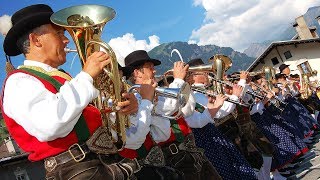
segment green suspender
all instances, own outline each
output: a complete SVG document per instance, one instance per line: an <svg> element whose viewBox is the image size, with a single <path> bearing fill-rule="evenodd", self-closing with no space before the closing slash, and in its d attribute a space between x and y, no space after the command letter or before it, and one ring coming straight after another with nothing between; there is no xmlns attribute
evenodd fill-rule
<svg viewBox="0 0 320 180"><path fill-rule="evenodd" d="M89 129L82 114L81 115L79 119L74 128L75 131L77 136L80 143L83 142L84 142L89 138L90 134ZM46 74L32 69L26 68L20 68L20 70L22 70L26 71L32 75L33 75L36 77L38 77L45 80L54 86L57 91L59 91L59 90L62 85L61 83L52 77Z"/></svg>
<svg viewBox="0 0 320 180"><path fill-rule="evenodd" d="M184 136L179 126L179 124L178 124L176 119L170 119L171 127L175 136L176 141L180 143L184 141Z"/></svg>

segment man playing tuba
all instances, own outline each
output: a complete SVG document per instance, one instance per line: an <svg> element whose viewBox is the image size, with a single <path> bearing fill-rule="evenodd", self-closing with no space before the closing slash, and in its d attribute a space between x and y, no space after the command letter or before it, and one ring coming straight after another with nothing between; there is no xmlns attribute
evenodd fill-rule
<svg viewBox="0 0 320 180"><path fill-rule="evenodd" d="M92 139L97 129L102 126L101 114L98 108L88 104L98 96L98 91L93 85L93 80L101 73L103 68L110 63L109 53L99 52L93 52L87 59L81 72L72 78L66 73L58 70L58 67L66 62L66 53L64 49L69 42L68 38L64 34L64 28L51 24L50 17L53 13L52 9L47 5L41 4L35 4L24 8L16 12L12 17L13 26L6 35L4 42L4 51L9 56L15 56L21 54L25 56L24 64L9 74L5 82L1 104L5 122L11 135L22 149L29 154L29 161L36 161L45 160L46 179L67 179L71 178L82 179L126 179L140 169L136 162L129 159L119 158L118 153L104 155L93 152L86 143L88 139ZM133 148L140 147L146 137L146 131L139 131L144 126L149 127L148 122L149 118L143 114L150 114L151 109L146 102L138 103L134 95L126 93L123 95L127 100L116 105L120 108L119 112L126 115L135 114L130 120L135 123L131 128L137 126L138 132L127 138L126 148ZM108 140L101 142L106 151L114 146L112 140L104 137L97 137L91 141L96 144L98 140ZM150 99L153 94L153 89L147 86L148 90L141 93L142 99Z"/></svg>

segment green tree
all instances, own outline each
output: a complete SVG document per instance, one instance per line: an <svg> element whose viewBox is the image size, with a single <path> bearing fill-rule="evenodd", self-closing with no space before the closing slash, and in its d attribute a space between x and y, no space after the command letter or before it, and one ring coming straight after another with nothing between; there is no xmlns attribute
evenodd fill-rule
<svg viewBox="0 0 320 180"><path fill-rule="evenodd" d="M2 113L0 113L0 144L5 138L9 137L9 133L4 122L4 120L2 116Z"/></svg>

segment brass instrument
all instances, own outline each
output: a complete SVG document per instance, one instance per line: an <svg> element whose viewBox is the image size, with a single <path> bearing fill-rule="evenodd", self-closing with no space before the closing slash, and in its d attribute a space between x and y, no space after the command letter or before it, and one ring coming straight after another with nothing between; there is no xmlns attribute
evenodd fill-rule
<svg viewBox="0 0 320 180"><path fill-rule="evenodd" d="M301 91L302 89L301 98L304 99L308 99L312 94L312 89L311 83L309 78L312 76L315 76L317 73L317 71L313 71L308 61L306 61L298 65L297 66L297 67L301 74Z"/></svg>
<svg viewBox="0 0 320 180"><path fill-rule="evenodd" d="M104 73L101 73L98 78L94 81L94 85L98 89L100 93L97 99L94 100L94 104L101 112L103 127L107 127L110 135L111 135L111 128L117 132L118 140L114 144L118 150L122 149L126 141L126 127L130 124L127 116L117 112L117 102L123 101L121 95L123 91L122 87L124 86L120 77L119 73L117 60L114 52L109 45L101 40L101 33L106 23L114 18L116 13L113 8L99 5L81 5L77 6L74 6L58 11L51 16L51 21L55 24L63 27L69 32L75 43L79 57L80 57L82 66L86 63L86 60L93 52L103 50L107 51L111 59L111 63L103 69ZM108 114L104 112L111 109L116 114L116 122L112 125Z"/></svg>
<svg viewBox="0 0 320 180"><path fill-rule="evenodd" d="M264 73L264 72L262 69L261 71L257 71L251 72L248 73L249 76L254 76L259 75ZM230 76L229 80L241 79L240 78L240 74L234 74Z"/></svg>
<svg viewBox="0 0 320 180"><path fill-rule="evenodd" d="M211 97L215 97L219 94L211 92L205 88L199 87L191 87L192 90L203 94ZM249 104L240 102L240 101L230 99L231 98L229 98L225 100L231 103L236 104L243 106L248 107L251 105Z"/></svg>
<svg viewBox="0 0 320 180"><path fill-rule="evenodd" d="M273 85L272 80L274 79L274 75L275 75L272 67L266 66L267 67L263 67L264 76L266 80L268 89L271 90L273 89Z"/></svg>
<svg viewBox="0 0 320 180"><path fill-rule="evenodd" d="M285 106L288 104L284 102L276 96L272 97L274 98L269 99L269 102L282 112L285 108L281 106ZM267 94L270 92L272 93L273 92L269 89L266 89L255 83L251 82L250 83L251 85L256 87L258 90L258 91L262 92L260 94L262 93Z"/></svg>
<svg viewBox="0 0 320 180"><path fill-rule="evenodd" d="M216 79L222 81L224 76L224 73L232 66L232 62L230 58L227 56L219 54L212 56L209 60L209 61L213 61L213 71L215 75ZM217 81L213 81L215 90L213 90L219 94L224 94L224 93L223 89L222 84Z"/></svg>
<svg viewBox="0 0 320 180"><path fill-rule="evenodd" d="M264 99L266 97L257 93L258 92L245 91L244 93L248 94L252 96L260 99ZM232 87L234 84L230 82L218 80L214 78L212 79L216 81L217 81L222 84Z"/></svg>
<svg viewBox="0 0 320 180"><path fill-rule="evenodd" d="M176 100L178 101L178 108L179 106L178 112L173 116L169 116L161 114L156 114L156 112L155 111L151 112L154 114L152 115L161 116L170 119L174 119L180 116L182 107L184 107L187 103L189 98L190 92L190 86L188 83L184 83L181 88L165 88L159 87L155 88L155 95L160 96L177 99ZM141 87L141 85L137 84L129 88L128 92L132 92L137 89Z"/></svg>

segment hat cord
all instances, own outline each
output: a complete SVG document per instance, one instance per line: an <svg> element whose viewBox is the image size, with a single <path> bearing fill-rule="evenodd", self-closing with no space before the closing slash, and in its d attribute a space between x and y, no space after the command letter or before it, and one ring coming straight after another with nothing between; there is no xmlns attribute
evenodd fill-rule
<svg viewBox="0 0 320 180"><path fill-rule="evenodd" d="M6 59L6 63L5 70L7 75L13 71L15 70L15 68L11 62L11 60L10 56L6 55L5 54Z"/></svg>

